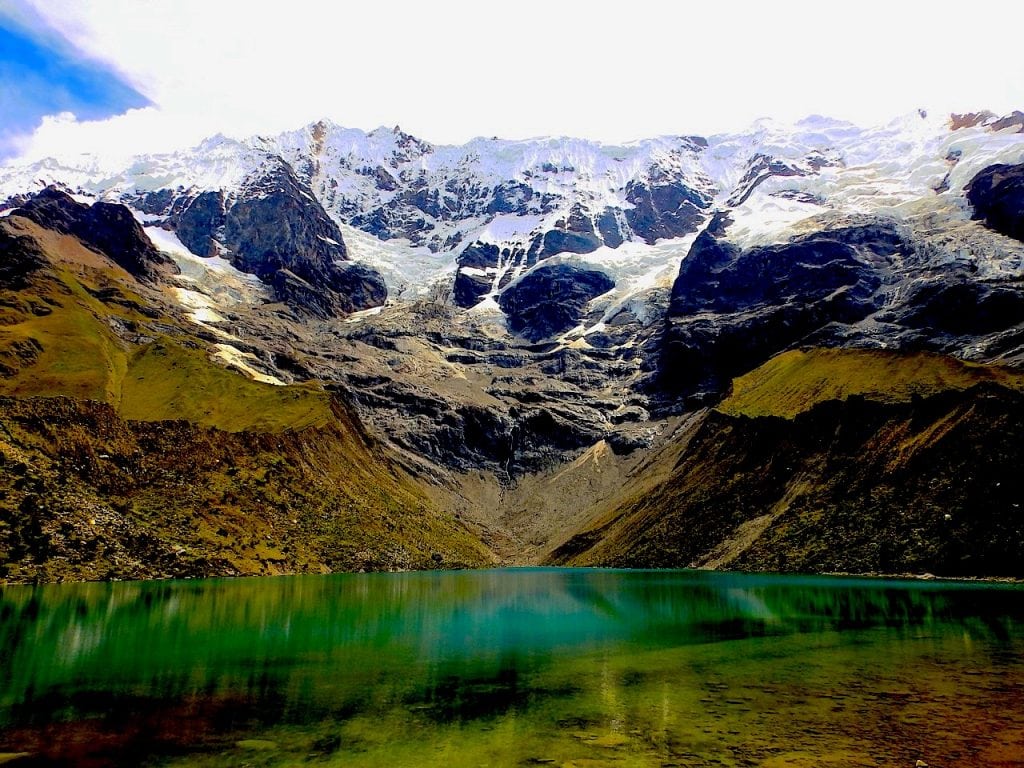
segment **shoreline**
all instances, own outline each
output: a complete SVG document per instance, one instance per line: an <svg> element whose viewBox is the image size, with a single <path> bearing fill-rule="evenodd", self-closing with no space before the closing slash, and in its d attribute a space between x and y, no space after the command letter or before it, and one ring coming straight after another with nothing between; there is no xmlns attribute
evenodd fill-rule
<svg viewBox="0 0 1024 768"><path fill-rule="evenodd" d="M0 590L9 587L38 587L77 584L107 584L126 583L137 584L180 581L263 579L271 579L307 576L373 575L394 574L458 573L492 571L521 571L532 570L555 571L662 572L703 573L745 577L859 579L874 581L901 581L915 583L938 582L952 584L1003 585L1024 586L1024 576L950 576L927 573L837 572L777 572L690 568L639 568L603 566L497 565L478 568L438 568L361 571L303 572L272 574L215 574L207 576L177 576L142 579L64 580L57 581L0 579Z"/></svg>

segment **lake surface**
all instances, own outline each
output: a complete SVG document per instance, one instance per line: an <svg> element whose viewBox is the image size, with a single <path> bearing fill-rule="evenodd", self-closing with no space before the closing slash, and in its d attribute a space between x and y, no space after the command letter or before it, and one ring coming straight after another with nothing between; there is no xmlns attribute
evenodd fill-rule
<svg viewBox="0 0 1024 768"><path fill-rule="evenodd" d="M1017 586L805 577L751 576L702 572L515 569L491 571L356 575L0 588L0 761L11 765L458 766L882 766L1024 766L1024 590Z"/></svg>

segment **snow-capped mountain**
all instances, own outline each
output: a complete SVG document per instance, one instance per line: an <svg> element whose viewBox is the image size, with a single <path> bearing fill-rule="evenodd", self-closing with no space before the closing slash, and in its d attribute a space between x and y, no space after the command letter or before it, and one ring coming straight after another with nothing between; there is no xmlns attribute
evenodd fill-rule
<svg viewBox="0 0 1024 768"><path fill-rule="evenodd" d="M90 156L0 168L0 197L12 198L54 182L89 198L127 204L146 225L163 229L196 257L225 257L240 272L257 276L270 291L265 300L283 302L300 313L326 318L380 306L383 301L448 296L455 305L528 339L628 350L665 315L682 260L711 220L719 221L716 237L739 249L770 245L822 227L829 216L877 216L912 227L941 214L945 229L972 216L963 189L986 166L1024 161L1024 114L999 119L988 112L949 116L917 111L871 129L817 116L789 125L762 119L744 132L707 137L667 136L616 146L578 139L549 138L513 141L481 137L461 146L435 146L394 127L364 132L321 121L281 135L237 140L216 136L187 151L138 157L117 166ZM974 267L984 274L1011 271L1004 259L989 258Z"/></svg>
<svg viewBox="0 0 1024 768"><path fill-rule="evenodd" d="M122 167L110 167L90 156L0 169L0 197L16 196L53 182L104 200L123 202L145 214L148 223L179 231L180 239L200 257L239 248L214 231L225 225L235 201L267 196L267 179L286 180L297 202L316 202L339 229L319 225L311 236L316 260L326 263L347 257L383 272L392 296L426 294L437 280L452 282L457 303L463 307L492 306L502 290L546 258L562 254L587 254L586 263L609 274L623 295L670 281L693 236L717 210L730 210L732 240L747 245L773 242L796 222L833 209L847 213L906 212L917 201L956 196L974 174L994 162L1019 162L1024 155L1020 121L983 114L953 117L914 112L881 127L867 129L817 116L789 126L763 119L742 133L708 137L672 136L613 146L577 139L551 138L518 141L478 138L462 146L434 146L396 128L364 132L321 121L278 136L234 140L218 135L185 152L139 157ZM347 255L341 245L346 230L355 245Z"/></svg>
<svg viewBox="0 0 1024 768"><path fill-rule="evenodd" d="M914 114L871 129L819 117L788 125L762 120L744 132L706 137L677 135L615 146L573 139L475 140L461 147L431 145L396 128L364 132L321 122L276 137L212 138L191 150L112 164L97 158L62 159L0 169L0 212L12 243L34 237L53 247L65 236L79 237L78 266L94 263L95 221L102 221L109 264L128 265L128 294L108 292L101 272L81 310L117 334L110 344L132 360L168 334L217 361L262 382L336 392L416 475L439 487L461 488L489 510L494 496L478 484L485 473L506 489L522 478L566 464L602 466L606 456L640 453L723 397L733 382L779 356L798 361L805 348L902 358L978 363L1024 364L1024 116ZM3 365L30 372L51 338L25 346L15 334ZM35 251L19 245L22 262L9 270L18 280L38 266ZM117 308L144 294L151 306L127 324ZM116 259L115 232L129 233L139 259ZM30 324L51 305L11 300ZM620 484L607 472L600 483Z"/></svg>

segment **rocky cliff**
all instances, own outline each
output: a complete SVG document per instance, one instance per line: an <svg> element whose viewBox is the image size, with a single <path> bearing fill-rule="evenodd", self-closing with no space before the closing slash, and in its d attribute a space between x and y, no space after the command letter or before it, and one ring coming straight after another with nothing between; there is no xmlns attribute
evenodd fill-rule
<svg viewBox="0 0 1024 768"><path fill-rule="evenodd" d="M1004 234L1019 240L1024 240L1024 169L1024 165L995 164L986 168L971 180L966 189L967 197L974 209L975 218L983 220L987 225Z"/></svg>
<svg viewBox="0 0 1024 768"><path fill-rule="evenodd" d="M90 209L50 191L0 221L0 501L0 569L3 579L17 581L255 574L482 565L494 560L475 532L438 507L363 426L346 402L317 385L277 385L250 380L259 359L223 343L231 337L199 334L162 286L150 285L156 274L169 283L180 279L125 209L110 204L96 211L106 243L134 243L129 260L124 248L101 249L95 229L89 239L73 234Z"/></svg>
<svg viewBox="0 0 1024 768"><path fill-rule="evenodd" d="M951 482L987 429L1013 428L1017 386L1002 373L961 385L949 366L1008 372L1024 363L1024 266L1019 189L1024 147L1018 121L983 114L946 117L914 113L872 130L816 117L788 127L763 120L746 132L712 137L672 136L615 147L568 139L511 142L482 138L461 147L434 146L396 128L363 133L320 122L289 134L238 141L218 136L185 153L139 158L127 169L47 163L0 169L0 190L12 196L0 219L0 367L12 414L36 397L69 396L48 430L104 402L139 442L138 423L178 419L192 424L185 442L210 440L242 456L267 435L290 429L303 436L295 455L348 450L327 425L344 415L362 425L371 475L408 503L389 529L372 503L359 509L368 529L410 556L364 558L368 567L422 566L431 552L448 562L602 562L796 569L1006 571L995 533L1008 519L998 504L960 533L963 546L977 542L980 560L941 547L929 510L970 506ZM744 377L778 369L809 348L851 354L819 377L759 391L759 412L734 408ZM286 473L274 493L303 509L331 491L355 465L329 466L325 475ZM316 546L281 562L280 569L363 567L353 553L318 529ZM897 526L866 505L843 506L835 476L894 515L900 503L916 510ZM844 516L864 517L864 541L842 540L847 559L822 555ZM863 380L873 375L902 382L908 396L869 398ZM905 448L925 432L923 454L946 474L928 475L924 463L906 463ZM774 454L814 467L798 482L769 461ZM196 474L180 481L221 490L232 481ZM757 527L771 518L793 523L773 539ZM104 494L79 477L79 493L99 504ZM38 462L60 462L44 443L34 444ZM619 490L620 481L644 497L643 511ZM900 366L857 354L895 354ZM1007 471L1014 454L1007 444L998 467ZM433 527L416 532L416 508ZM64 185L30 193L39 180ZM900 545L883 558L881 542Z"/></svg>
<svg viewBox="0 0 1024 768"><path fill-rule="evenodd" d="M17 209L18 214L51 231L75 236L79 241L99 254L107 256L133 276L155 283L161 266L172 267L173 261L154 246L129 210L122 205L100 202L90 205L77 202L64 192L54 187L48 187L30 198ZM12 253L12 261L17 257Z"/></svg>
<svg viewBox="0 0 1024 768"><path fill-rule="evenodd" d="M707 567L762 571L926 573L949 576L1020 576L1016 553L1024 543L1019 474L1024 416L1021 373L964 368L941 357L815 352L752 372L742 391L706 415L654 459L664 470L637 475L621 499L552 552L549 563L627 567Z"/></svg>
<svg viewBox="0 0 1024 768"><path fill-rule="evenodd" d="M177 192L165 189L123 198L176 234L182 243L193 253L200 256L226 256L236 268L272 286L276 298L298 311L325 318L379 306L386 300L387 290L382 278L370 267L345 263L348 257L341 232L288 164L275 157L243 178L237 189Z"/></svg>

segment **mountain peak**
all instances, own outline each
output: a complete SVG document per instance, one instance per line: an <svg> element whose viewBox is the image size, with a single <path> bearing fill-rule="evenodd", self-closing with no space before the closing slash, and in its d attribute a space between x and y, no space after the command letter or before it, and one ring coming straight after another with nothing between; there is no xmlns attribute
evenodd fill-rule
<svg viewBox="0 0 1024 768"><path fill-rule="evenodd" d="M786 484L805 475L796 462L774 458L797 445L780 433L791 403L807 404L806 390L828 395L811 409L791 414L803 466L830 466L821 448L841 436L856 460L870 446L919 444L951 400L920 403L921 361L948 387L945 364L906 354L922 348L972 363L1024 364L1024 296L1021 291L1024 137L990 115L956 129L944 116L913 112L871 129L815 115L792 124L765 119L743 132L700 138L671 135L616 145L576 138L476 139L462 146L430 145L395 126L366 132L321 120L278 135L236 140L219 135L186 152L140 156L117 169L81 162L0 169L0 190L19 192L51 179L104 201L88 207L51 189L38 198L46 245L79 247L58 233L98 210L84 238L130 223L165 248L182 272L157 271L151 284L129 278L102 256L80 248L79 261L96 273L72 296L45 274L35 281L37 260L18 237L38 227L16 214L0 221L10 289L50 280L53 303L5 294L0 319L17 332L0 339L0 364L36 387L56 391L43 374L62 372L67 351L82 357L82 336L66 337L62 308L114 357L86 354L87 390L124 403L124 386L160 388L148 416L174 414L184 392L209 415L213 399L175 368L208 370L208 355L266 383L312 382L293 393L338 390L357 411L373 451L394 447L416 479L453 489L451 510L476 525L464 478L503 485L485 519L510 528L487 535L518 557L529 542L531 557L558 543L526 518L549 513L563 539L593 514L598 497L658 453L679 425L722 425L662 456L678 469L680 452L716 447L734 430L736 466L720 465L712 455L693 464L695 515L704 515L708 479L747 477L756 495L780 510L795 497ZM842 355L788 355L757 375L741 414L713 411L734 380L785 353L812 347L839 349ZM906 372L910 402L865 404L865 381L892 395L890 370ZM933 513L951 497L925 495L916 510L940 542L948 529ZM754 505L738 497L707 544L713 548ZM915 462L928 488L954 488L965 464L950 465L940 484L933 483L935 462ZM1021 413L1016 393L983 421L965 423L964 430L983 436L1006 412ZM689 565L701 552L684 559L658 538L653 565ZM529 504L516 481L539 472L569 491L551 492L531 480ZM884 508L877 538L891 537L891 511L909 508L897 498ZM230 481L218 473L216 502L250 473L241 465ZM289 495L266 494L260 480L259 508L291 507ZM860 498L875 500L879 472L863 472ZM850 349L890 350L870 369ZM317 506L318 519L351 517L351 508ZM188 352L167 357L167 335L182 337ZM131 294L108 290L104 270L132 287ZM968 413L988 395L961 392ZM601 483L583 482L581 471L604 473ZM113 258L120 243L109 236L102 249ZM749 463L751 442L767 464ZM1011 472L1020 451L1001 454ZM981 482L971 504L992 490ZM602 444L593 462L580 456ZM885 431L872 438L871 419Z"/></svg>
<svg viewBox="0 0 1024 768"><path fill-rule="evenodd" d="M54 185L49 185L12 211L12 215L20 215L47 229L73 235L89 248L106 255L135 277L152 282L157 280L160 269L171 265L171 260L156 249L128 208L120 204L98 201L90 205L74 200L70 194Z"/></svg>

